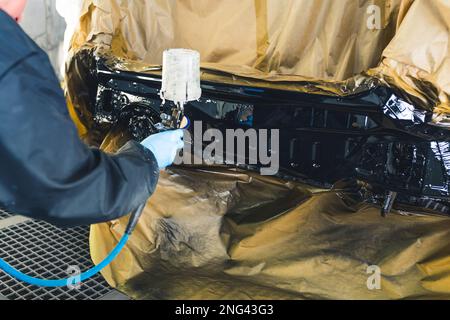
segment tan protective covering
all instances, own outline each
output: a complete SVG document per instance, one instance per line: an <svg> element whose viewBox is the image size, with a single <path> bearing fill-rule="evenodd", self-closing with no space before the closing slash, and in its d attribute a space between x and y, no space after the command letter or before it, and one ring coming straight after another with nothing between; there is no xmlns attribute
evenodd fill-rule
<svg viewBox="0 0 450 320"><path fill-rule="evenodd" d="M108 282L136 298L379 298L450 298L450 219L441 217L393 214L385 220L379 216L379 208L357 205L350 209L335 193L323 193L289 183L229 169L178 168L161 174L160 183L124 253L103 273ZM448 124L450 87L449 32L450 3L446 0L200 0L85 0L79 29L71 43L75 57L81 49L98 48L119 58L118 64L124 69L150 72L151 67L161 63L162 51L167 48L182 47L198 50L202 55L203 79L275 87L306 92L345 95L369 88L378 80L407 92L420 107L435 111L435 121L442 125ZM112 248L125 229L125 218L111 223L94 226L91 233L92 258L98 263ZM382 273L382 290L368 290L366 283L369 276L366 272L369 265L379 265ZM367 27L368 6L377 4L381 10L381 30L371 30ZM125 140L116 133L105 141L103 148L112 152ZM81 110L82 99L73 91L71 97L75 110ZM68 81L78 73L77 63L68 64Z"/></svg>
<svg viewBox="0 0 450 320"><path fill-rule="evenodd" d="M443 125L450 126L450 38L449 34L450 26L450 2L442 0L416 0L407 12L394 38L383 52L384 59L379 67L368 73L378 77L418 98L415 103L434 106L435 117L434 121Z"/></svg>
<svg viewBox="0 0 450 320"><path fill-rule="evenodd" d="M226 82L235 81L242 83L252 79L252 85L276 86L308 92L327 93L342 95L353 93L373 85L364 72L408 92L424 109L435 110L436 116L434 121L449 126L450 74L449 43L450 5L447 0L225 0L219 1L197 0L84 0L80 26L72 41L74 52L87 44L112 50L115 56L128 60L123 63L123 69L143 71L151 66L161 65L162 50L178 47L194 49L201 53L204 71L203 79ZM373 26L374 13L370 5L378 6L380 14L379 29L369 29L368 24ZM222 73L235 75L230 78ZM269 80L272 84L260 82Z"/></svg>
<svg viewBox="0 0 450 320"><path fill-rule="evenodd" d="M350 205L336 194L298 184L233 169L219 168L179 168L162 172L156 192L150 199L139 224L123 252L103 273L108 282L135 299L378 299L429 298L450 299L450 218L394 211L388 218L381 218L380 208L368 205ZM91 230L91 252L94 262L99 263L117 243L124 231L127 221L126 217L117 221L93 226ZM366 283L373 274L368 272L368 266L379 266L381 273L381 289L369 290ZM113 131L102 147L107 151L116 150L128 137Z"/></svg>
<svg viewBox="0 0 450 320"><path fill-rule="evenodd" d="M135 299L299 299L303 298L350 299L450 298L450 219L437 217L402 216L396 213L386 219L381 218L378 208L364 207L354 212L333 194L320 195L309 199L299 190L292 190L289 185L264 183L243 173L216 171L191 171L175 170L176 175L163 174L159 187L146 210L144 217L126 249L103 274L109 282ZM92 254L97 262L111 250L123 232L126 223L126 219L111 225L104 224L91 228ZM294 195L304 202L288 212L266 221L267 213L278 214L282 200ZM380 290L369 290L366 283L372 274L367 274L368 265L379 265L382 275ZM258 206L250 211L249 205Z"/></svg>
<svg viewBox="0 0 450 320"><path fill-rule="evenodd" d="M74 41L77 47L91 41L97 44L113 45L115 54L124 58L141 61L150 65L161 65L163 50L176 47L191 48L199 51L205 67L250 77L291 80L295 76L335 80L343 80L377 65L383 50L395 33L398 13L401 0L385 1L374 1L382 6L382 29L373 31L367 28L367 8L373 1L339 0L314 1L308 0L228 0L224 1L190 0L175 1L171 0L136 0L132 1L114 0L93 1L84 2L81 29Z"/></svg>

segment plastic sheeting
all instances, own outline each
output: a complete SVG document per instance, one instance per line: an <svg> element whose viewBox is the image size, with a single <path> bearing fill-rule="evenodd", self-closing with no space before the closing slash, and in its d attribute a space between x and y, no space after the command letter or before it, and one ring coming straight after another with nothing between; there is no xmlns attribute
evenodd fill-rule
<svg viewBox="0 0 450 320"><path fill-rule="evenodd" d="M124 69L143 71L154 65L160 65L163 50L178 47L194 49L201 53L204 71L203 79L244 83L250 79L252 85L275 86L296 90L343 95L353 93L361 86L368 87L367 74L408 92L418 105L436 112L435 122L448 125L450 86L449 36L450 6L446 0L313 0L230 0L226 1L186 0L180 1L168 0L136 1L112 0L85 0L82 5L80 25L72 41L74 52L89 44L112 51L115 57L122 57Z"/></svg>
<svg viewBox="0 0 450 320"><path fill-rule="evenodd" d="M450 127L450 39L449 35L450 23L450 1L436 0L416 0L406 12L395 36L383 52L383 60L379 67L369 71L369 74L382 79L388 83L403 90L413 96L416 104L434 107L435 117L434 122Z"/></svg>
<svg viewBox="0 0 450 320"><path fill-rule="evenodd" d="M162 173L155 194L151 197L139 224L125 250L103 274L110 283L135 299L359 299L450 298L450 218L416 214L396 211L386 218L380 217L380 208L362 204L350 204L336 194L313 189L306 186L236 170L223 168L184 168L178 167ZM126 217L119 221L93 226L91 233L91 255L98 263L114 246L124 231L127 221ZM381 289L369 290L367 284L373 275L368 267L377 266L381 273ZM116 149L127 138L113 132L102 147L109 151Z"/></svg>
<svg viewBox="0 0 450 320"><path fill-rule="evenodd" d="M382 50L395 34L396 22L400 1L387 1L383 29L374 31L367 29L367 9L368 1L345 0L341 1L280 0L252 0L206 1L191 0L179 1L167 0L145 1L141 0L129 1L107 0L108 1L85 1L79 36L74 39L76 47L89 42L113 46L115 54L125 58L141 61L151 65L160 65L163 50L176 47L192 48L200 52L205 65L214 69L257 78L265 77L298 76L325 79L343 80L378 64ZM343 22L343 17L351 16L351 21ZM332 47L333 53L329 54Z"/></svg>
<svg viewBox="0 0 450 320"><path fill-rule="evenodd" d="M124 253L103 273L108 282L135 298L230 298L234 299L293 298L450 298L450 219L445 217L413 215L396 211L385 220L380 217L378 208L361 204L347 205L337 194L322 192L287 182L229 169L209 168L175 168L162 173L157 191L150 200L140 223ZM72 40L72 58L68 64L67 76L70 99L82 123L90 129L83 84L89 77L82 72L89 69L88 53L94 50L112 56L111 62L122 69L149 72L161 63L162 51L176 46L201 51L204 80L257 85L316 93L346 95L366 89L380 81L407 92L417 105L435 112L435 122L446 126L449 100L449 3L443 0L387 0L383 1L327 0L230 0L224 1L182 0L125 1L121 0L84 0L80 25ZM91 256L96 263L110 251L125 229L125 218L111 223L93 226L91 234ZM381 290L369 290L367 268L374 264L381 270ZM104 150L113 151L126 140L122 133L114 132L103 143ZM380 9L380 28L370 29L367 23L372 17L371 4Z"/></svg>

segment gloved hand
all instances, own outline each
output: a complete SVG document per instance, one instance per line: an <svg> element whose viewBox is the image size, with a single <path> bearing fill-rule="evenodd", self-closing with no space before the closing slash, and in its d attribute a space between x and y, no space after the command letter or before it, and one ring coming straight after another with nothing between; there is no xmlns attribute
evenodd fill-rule
<svg viewBox="0 0 450 320"><path fill-rule="evenodd" d="M184 144L183 139L183 130L179 129L177 130L173 130L167 131L152 135L145 139L141 144L145 147L149 149L154 155L158 163L160 169L163 169L171 165L174 161L176 157L178 151L183 148Z"/></svg>

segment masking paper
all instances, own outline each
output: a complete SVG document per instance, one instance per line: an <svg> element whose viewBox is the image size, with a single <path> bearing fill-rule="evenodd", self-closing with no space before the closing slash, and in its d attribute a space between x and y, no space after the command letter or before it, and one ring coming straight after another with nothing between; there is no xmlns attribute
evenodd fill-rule
<svg viewBox="0 0 450 320"><path fill-rule="evenodd" d="M157 189L148 202L141 220L123 252L103 273L108 282L134 299L406 299L450 299L450 217L395 210L386 218L381 218L379 206L355 203L339 192L317 189L309 186L230 168L197 166L193 167L175 167L161 173ZM91 252L94 262L99 263L118 242L126 227L128 217L113 222L91 226ZM118 129L106 138L102 148L107 151L114 151L129 138Z"/></svg>
<svg viewBox="0 0 450 320"><path fill-rule="evenodd" d="M370 88L380 81L406 92L417 106L435 112L434 122L445 126L450 125L449 114L450 79L449 38L450 4L445 0L234 0L221 1L192 0L83 0L80 22L71 43L72 57L81 50L94 47L111 53L123 69L134 71L149 71L162 64L162 51L172 48L184 48L198 50L201 55L204 80L269 87L321 94L348 95ZM78 71L69 58L68 71L69 78ZM75 109L83 104L74 101ZM89 127L88 120L84 119L83 123Z"/></svg>

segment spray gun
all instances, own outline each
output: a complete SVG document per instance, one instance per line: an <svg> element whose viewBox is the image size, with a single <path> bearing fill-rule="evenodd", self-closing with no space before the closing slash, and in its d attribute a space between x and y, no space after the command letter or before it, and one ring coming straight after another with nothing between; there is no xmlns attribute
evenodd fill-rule
<svg viewBox="0 0 450 320"><path fill-rule="evenodd" d="M163 114L161 117L162 121L159 127L163 130L177 129L180 128L184 129L189 127L189 121L184 115L184 106L186 102L200 99L201 94L200 81L200 56L198 52L184 49L172 49L164 52L163 59L163 66L162 87L160 93L163 104L165 100L173 101L175 105L170 114ZM62 287L70 285L76 285L97 274L114 260L125 246L130 236L136 227L146 205L142 204L132 212L124 234L117 245L103 261L94 267L83 273L76 278L72 277L65 279L50 280L37 278L26 275L11 266L0 258L0 269L18 280L34 285L45 287Z"/></svg>
<svg viewBox="0 0 450 320"><path fill-rule="evenodd" d="M160 96L164 103L167 100L174 102L175 106L172 110L172 114L161 114L163 126L171 128L181 128L185 129L189 124L189 120L184 117L184 106L186 102L200 99L202 92L200 85L200 54L196 51L185 49L173 49L164 51L163 56L162 87L161 86Z"/></svg>
<svg viewBox="0 0 450 320"><path fill-rule="evenodd" d="M184 116L184 105L188 102L200 99L202 92L200 85L200 55L197 51L185 49L170 49L163 52L162 85L160 92L160 96L164 104L166 100L171 101L176 105L171 111L171 114L161 114L162 122L156 126L162 130L179 129L177 128L186 129L190 126L190 120ZM145 205L142 205L131 214L129 223L126 230L127 234L131 234L137 224Z"/></svg>

